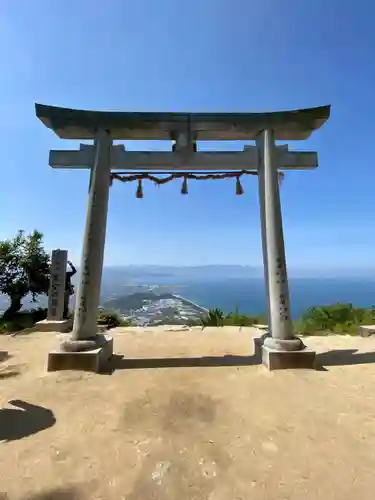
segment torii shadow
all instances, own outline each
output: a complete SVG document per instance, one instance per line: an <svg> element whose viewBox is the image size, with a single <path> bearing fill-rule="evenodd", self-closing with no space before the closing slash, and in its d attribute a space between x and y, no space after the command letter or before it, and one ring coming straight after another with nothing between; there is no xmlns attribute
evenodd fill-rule
<svg viewBox="0 0 375 500"><path fill-rule="evenodd" d="M316 359L316 364L318 369L323 369L327 366L340 366L351 365L370 364L375 363L375 352L358 352L358 349L339 349L335 350L331 350L323 353L317 354Z"/></svg>
<svg viewBox="0 0 375 500"><path fill-rule="evenodd" d="M102 374L111 374L117 370L128 370L160 368L212 367L251 366L262 364L261 357L257 354L248 356L234 355L213 356L191 357L155 358L126 358L122 355L114 355L108 364L106 369ZM315 369L319 371L328 371L326 367L333 366L337 366L354 365L375 363L375 352L360 352L356 349L340 349L317 354L316 358Z"/></svg>
<svg viewBox="0 0 375 500"><path fill-rule="evenodd" d="M261 364L261 359L255 355L247 356L233 355L213 356L191 357L156 358L126 358L122 355L114 355L108 364L105 374L111 374L117 370L126 370L160 368L175 368L198 367L208 367L249 366Z"/></svg>

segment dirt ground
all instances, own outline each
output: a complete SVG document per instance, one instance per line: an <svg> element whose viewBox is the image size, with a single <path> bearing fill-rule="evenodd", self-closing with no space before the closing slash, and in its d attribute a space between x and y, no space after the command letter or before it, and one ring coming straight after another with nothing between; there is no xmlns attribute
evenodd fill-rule
<svg viewBox="0 0 375 500"><path fill-rule="evenodd" d="M47 354L57 341L53 334L37 333L14 337L0 336L0 348L9 351L10 357L0 363L0 499L19 500L188 500L297 500L304 499L373 500L375 492L375 339L347 337L307 338L306 343L319 352L319 361L324 369L316 371L296 370L269 372L252 357L252 337L259 334L255 329L230 327L177 332L160 329L127 329L114 331L116 356L108 373L99 375L79 372L46 373Z"/></svg>

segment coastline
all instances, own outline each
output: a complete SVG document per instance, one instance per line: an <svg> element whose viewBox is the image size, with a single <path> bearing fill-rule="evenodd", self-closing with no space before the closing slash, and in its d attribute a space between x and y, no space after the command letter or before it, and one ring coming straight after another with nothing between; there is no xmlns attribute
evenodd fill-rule
<svg viewBox="0 0 375 500"><path fill-rule="evenodd" d="M179 300L184 303L188 305L190 305L205 313L208 313L209 311L210 310L206 308L193 301L186 298L180 295L174 294L171 295L176 299Z"/></svg>

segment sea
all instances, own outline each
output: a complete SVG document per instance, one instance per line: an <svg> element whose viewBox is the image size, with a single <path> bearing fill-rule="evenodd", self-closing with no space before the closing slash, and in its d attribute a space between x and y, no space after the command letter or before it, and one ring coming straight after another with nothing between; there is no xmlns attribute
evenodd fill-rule
<svg viewBox="0 0 375 500"><path fill-rule="evenodd" d="M252 315L263 315L266 311L266 300L264 280L256 277L250 278L232 278L209 280L199 279L180 281L174 292L208 309L213 308L220 308L226 313L233 312L237 306L240 313ZM343 278L297 278L289 277L292 316L296 321L309 308L315 306L329 305L335 303L351 303L355 306L369 308L375 305L375 277ZM47 297L40 296L37 304L30 303L30 297L23 300L24 308L38 307L36 306L46 307ZM159 280L155 279L148 282L163 285L170 285L173 293L173 285L179 281L168 278ZM114 289L110 285L103 288L104 293L100 300L105 301ZM8 302L7 297L0 295L0 311L6 310ZM117 288L116 295L122 295ZM72 298L71 307L74 303L74 298Z"/></svg>
<svg viewBox="0 0 375 500"><path fill-rule="evenodd" d="M375 279L362 278L289 278L289 283L292 315L293 319L299 319L308 308L315 306L329 305L335 303L351 303L355 306L369 308L375 305ZM231 312L237 307L240 313L252 315L259 315L266 312L266 297L263 279L253 278L249 279L228 279L224 281L206 282L196 282L185 285L178 293L206 308L218 308L227 313Z"/></svg>

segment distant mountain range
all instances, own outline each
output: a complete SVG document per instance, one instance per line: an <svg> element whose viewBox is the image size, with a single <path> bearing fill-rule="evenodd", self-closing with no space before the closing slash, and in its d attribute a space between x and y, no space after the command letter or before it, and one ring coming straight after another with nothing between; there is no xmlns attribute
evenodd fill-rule
<svg viewBox="0 0 375 500"><path fill-rule="evenodd" d="M146 278L169 279L171 278L175 280L179 278L192 280L205 278L206 279L240 278L259 277L263 276L263 267L231 265L181 266L151 266L123 266L105 267L103 273L103 279L108 278L113 279L117 276L122 275L132 278L138 281Z"/></svg>
<svg viewBox="0 0 375 500"><path fill-rule="evenodd" d="M264 271L262 266L230 265L181 266L127 266L105 267L103 272L102 287L102 294L106 295L123 290L124 286L155 285L168 285L173 287L171 293L180 293L174 288L178 285L184 286L197 283L209 283L222 282L226 280L239 280L264 279ZM364 280L368 279L372 280L375 276L375 270L351 269L347 270L333 269L307 269L289 268L288 273L290 278L294 279L307 278L344 278Z"/></svg>
<svg viewBox="0 0 375 500"><path fill-rule="evenodd" d="M125 287L129 287L143 285L163 285L172 287L171 293L177 293L177 285L183 286L203 281L207 283L226 280L235 279L263 278L263 269L257 267L232 265L228 266L209 265L205 266L151 266L131 266L105 267L103 271L102 288L102 297L115 294L126 293Z"/></svg>

